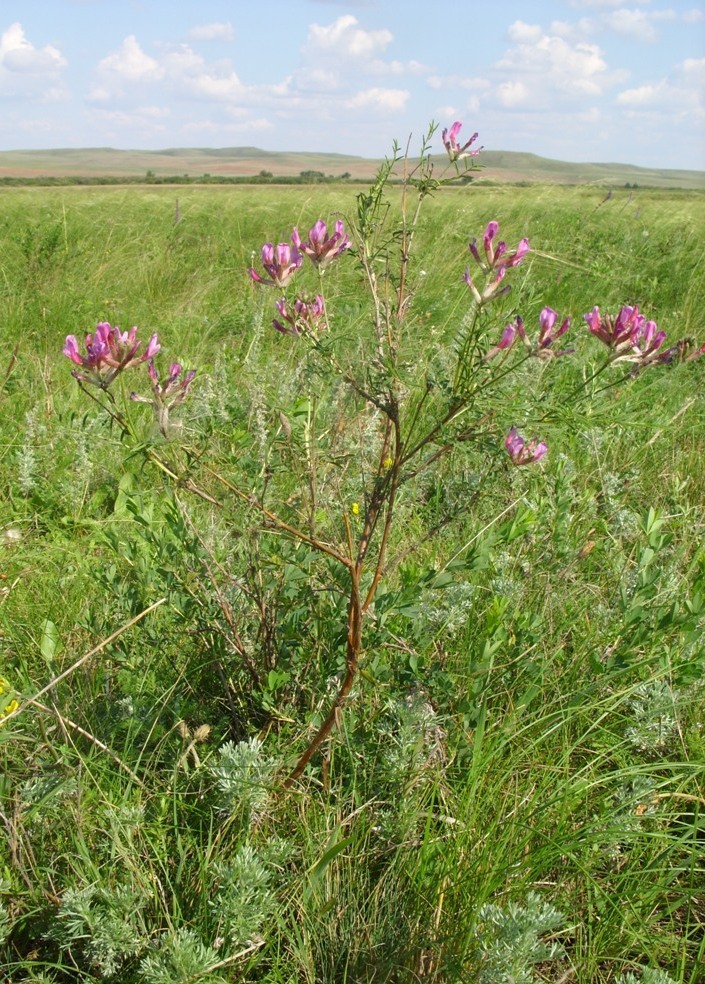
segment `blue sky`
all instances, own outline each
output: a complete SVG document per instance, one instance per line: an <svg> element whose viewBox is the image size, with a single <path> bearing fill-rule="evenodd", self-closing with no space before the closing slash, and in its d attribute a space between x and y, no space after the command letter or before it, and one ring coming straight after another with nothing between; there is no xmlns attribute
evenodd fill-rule
<svg viewBox="0 0 705 984"><path fill-rule="evenodd" d="M418 139L432 119L444 126L461 119L466 139L476 130L487 149L521 151L568 161L619 162L656 167L705 169L705 9L697 0L563 0L480 2L469 0L269 0L260 3L219 0L0 0L0 149L105 146L127 149L254 146L269 150L340 152L376 158L388 152L394 138L404 145L411 133Z"/></svg>

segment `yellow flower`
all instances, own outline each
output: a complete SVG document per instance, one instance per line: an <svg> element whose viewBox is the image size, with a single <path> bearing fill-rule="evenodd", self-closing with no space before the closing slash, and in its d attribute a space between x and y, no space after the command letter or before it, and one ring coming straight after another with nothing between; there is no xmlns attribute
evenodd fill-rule
<svg viewBox="0 0 705 984"><path fill-rule="evenodd" d="M358 502L353 502L351 507L351 511L353 515L357 516L360 512L360 507Z"/></svg>
<svg viewBox="0 0 705 984"><path fill-rule="evenodd" d="M17 700L13 698L0 712L0 722L5 717L11 714L19 708L19 704Z"/></svg>
<svg viewBox="0 0 705 984"><path fill-rule="evenodd" d="M0 726L3 719L19 708L19 702L14 698L10 698L11 688L8 682L4 677L0 677ZM7 695L3 698L3 694Z"/></svg>

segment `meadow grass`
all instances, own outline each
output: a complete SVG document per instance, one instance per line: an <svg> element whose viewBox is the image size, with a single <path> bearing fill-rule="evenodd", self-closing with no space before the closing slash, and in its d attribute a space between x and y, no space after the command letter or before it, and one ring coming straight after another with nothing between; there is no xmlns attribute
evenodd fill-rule
<svg viewBox="0 0 705 984"><path fill-rule="evenodd" d="M335 732L298 786L285 792L281 779L326 713L341 669L341 573L229 502L222 511L169 487L79 391L61 351L66 334L81 336L100 320L157 331L166 352L198 373L185 418L189 442L226 474L266 475L279 501L296 504L306 473L313 405L322 404L321 440L349 410L338 387L314 376L290 342L269 328L273 312L246 276L264 241L285 241L292 227L353 215L355 188L21 189L0 191L1 608L0 673L24 709L0 726L0 811L4 848L0 878L1 971L9 981L220 982L605 982L703 981L705 748L702 628L705 609L703 360L654 369L605 389L581 315L635 303L670 336L703 340L705 195L639 189L606 196L593 188L452 187L429 201L412 263L413 323L400 364L441 371L452 335L468 309L467 242L495 218L513 243L528 235L533 248L501 310L534 326L545 304L573 318L571 359L526 363L502 383L504 415L540 432L551 448L540 468L480 472L481 448L460 446L401 508L391 553L396 559L369 626L361 675ZM353 359L368 328L354 261L330 269L336 349ZM341 457L338 497L353 508L356 464ZM102 642L157 602L153 612L103 647ZM529 389L536 395L531 416L521 416Z"/></svg>

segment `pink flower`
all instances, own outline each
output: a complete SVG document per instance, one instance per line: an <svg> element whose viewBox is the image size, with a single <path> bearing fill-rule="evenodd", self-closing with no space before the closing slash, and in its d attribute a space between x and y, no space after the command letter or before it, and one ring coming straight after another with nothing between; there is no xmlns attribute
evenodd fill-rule
<svg viewBox="0 0 705 984"><path fill-rule="evenodd" d="M503 261L503 265L510 268L520 264L530 250L530 247L528 238L522 238L519 243L515 252L505 259Z"/></svg>
<svg viewBox="0 0 705 984"><path fill-rule="evenodd" d="M78 343L74 334L66 337L63 353L76 364L88 372L72 373L78 379L106 389L117 375L125 369L134 367L152 358L160 349L157 334L153 332L143 354L137 355L142 343L136 338L137 326L131 328L129 332L121 332L117 326L112 327L106 321L97 324L95 334L86 334L86 356L80 354Z"/></svg>
<svg viewBox="0 0 705 984"><path fill-rule="evenodd" d="M442 134L442 139L450 160L454 162L462 158L479 156L481 148L471 151L469 149L479 135L476 131L462 147L459 143L458 136L462 126L461 122L455 121L449 129L443 129Z"/></svg>
<svg viewBox="0 0 705 984"><path fill-rule="evenodd" d="M573 349L568 349L557 351L551 348L553 342L564 334L569 329L571 322L570 317L565 318L558 328L555 328L558 318L557 312L549 307L544 307L539 316L540 329L534 351L539 358L547 358L563 356L574 351Z"/></svg>
<svg viewBox="0 0 705 984"><path fill-rule="evenodd" d="M675 362L689 362L705 355L705 343L694 348L695 342L691 339L686 338L678 340L674 345L660 353L654 361L665 364Z"/></svg>
<svg viewBox="0 0 705 984"><path fill-rule="evenodd" d="M302 242L297 227L294 227L291 239L295 249L300 251L310 258L321 271L352 245L350 240L345 232L344 223L338 219L335 224L335 231L329 238L326 224L320 218L309 231L309 242Z"/></svg>
<svg viewBox="0 0 705 984"><path fill-rule="evenodd" d="M166 438L171 436L169 425L169 412L175 407L183 403L186 398L190 386L196 374L195 370L188 371L182 376L182 366L178 363L171 363L168 376L160 383L153 359L149 362L148 371L152 387L152 398L142 396L134 392L129 396L133 401L151 404L154 409L160 431Z"/></svg>
<svg viewBox="0 0 705 984"><path fill-rule="evenodd" d="M284 297L275 305L280 315L289 327L275 319L272 324L276 330L284 334L293 335L299 335L303 332L314 330L318 331L326 329L324 303L322 295L318 294L314 300L306 302L300 299L295 300L293 312L289 310Z"/></svg>
<svg viewBox="0 0 705 984"><path fill-rule="evenodd" d="M645 320L644 316L640 314L637 306L623 306L616 317L607 314L601 315L597 306L589 313L583 316L592 334L613 351L615 358L635 353L636 344L639 338Z"/></svg>
<svg viewBox="0 0 705 984"><path fill-rule="evenodd" d="M516 427L512 427L509 432L505 440L505 446L510 458L515 465L519 466L536 462L541 459L547 450L547 446L544 442L540 442L535 438L529 441L525 441L519 434Z"/></svg>
<svg viewBox="0 0 705 984"><path fill-rule="evenodd" d="M640 331L635 341L635 349L634 356L642 367L661 360L663 353L659 352L666 338L666 332L658 329L657 325L654 321L645 321L640 327Z"/></svg>
<svg viewBox="0 0 705 984"><path fill-rule="evenodd" d="M505 241L494 242L499 230L499 223L494 220L488 223L483 234L483 247L485 258L482 258L477 246L477 238L473 239L469 245L470 252L477 263L485 272L497 268L509 268L519 265L530 250L528 238L523 238L519 243L514 253L507 255L507 245Z"/></svg>
<svg viewBox="0 0 705 984"><path fill-rule="evenodd" d="M488 351L484 358L486 360L493 358L501 352L511 349L518 335L526 343L526 335L521 317L517 316L515 322L507 324L504 329L499 342Z"/></svg>
<svg viewBox="0 0 705 984"><path fill-rule="evenodd" d="M476 302L481 305L489 300L493 297L508 293L510 289L510 285L506 285L500 289L500 285L506 274L506 268L502 266L498 268L492 281L487 284L482 291L477 288L470 275L469 269L465 268L464 279L471 291Z"/></svg>
<svg viewBox="0 0 705 984"><path fill-rule="evenodd" d="M262 248L261 253L262 264L269 277L263 278L251 267L249 271L249 275L253 281L268 286L275 286L282 288L286 286L303 263L303 256L295 247L292 249L288 243L279 243L276 247L270 243L265 243Z"/></svg>

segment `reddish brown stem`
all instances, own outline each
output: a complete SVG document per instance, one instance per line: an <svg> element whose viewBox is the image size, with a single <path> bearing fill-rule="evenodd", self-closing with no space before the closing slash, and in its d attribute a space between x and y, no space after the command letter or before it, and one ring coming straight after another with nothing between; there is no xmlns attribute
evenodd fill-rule
<svg viewBox="0 0 705 984"><path fill-rule="evenodd" d="M347 622L346 671L343 681L327 715L316 734L300 757L295 767L284 782L284 787L289 788L303 773L309 762L332 731L337 722L340 711L351 689L357 673L361 648L363 616L360 597L358 572L353 570Z"/></svg>

